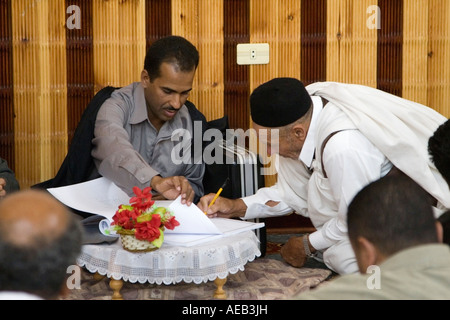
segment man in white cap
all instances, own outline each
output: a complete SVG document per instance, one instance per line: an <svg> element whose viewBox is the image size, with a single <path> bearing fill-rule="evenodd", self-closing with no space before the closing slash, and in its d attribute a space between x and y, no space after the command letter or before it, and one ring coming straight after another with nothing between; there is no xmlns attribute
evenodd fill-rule
<svg viewBox="0 0 450 320"><path fill-rule="evenodd" d="M321 258L330 269L340 274L353 273L358 271L356 259L347 235L346 213L348 205L356 194L367 184L389 174L406 174L422 186L433 200L436 210L450 207L450 192L445 181L430 160L427 151L428 140L435 130L446 118L430 108L369 87L329 82L313 84L305 88L301 81L291 78L276 78L265 83L255 89L250 98L251 115L254 127L258 133L267 130L267 145L269 154L274 147L278 149L279 159L277 168L278 178L276 185L261 189L253 196L232 200L219 197L207 211L210 216L239 217L246 219L280 216L294 212L310 218L317 231L310 234L292 238L283 246L281 253L284 259L293 266L302 267L308 257ZM206 209L214 195L203 196L199 204L200 209ZM279 133L279 143L275 146L270 137L275 129ZM260 139L265 136L258 134Z"/></svg>

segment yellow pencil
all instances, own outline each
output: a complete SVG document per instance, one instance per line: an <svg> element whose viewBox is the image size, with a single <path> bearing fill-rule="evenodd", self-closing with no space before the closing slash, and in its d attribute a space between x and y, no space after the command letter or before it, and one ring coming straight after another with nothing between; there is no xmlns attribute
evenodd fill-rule
<svg viewBox="0 0 450 320"><path fill-rule="evenodd" d="M223 189L226 185L229 179L227 178L223 185L220 188L208 206L208 208L212 206L219 196L223 190ZM207 214L206 210L204 213Z"/></svg>

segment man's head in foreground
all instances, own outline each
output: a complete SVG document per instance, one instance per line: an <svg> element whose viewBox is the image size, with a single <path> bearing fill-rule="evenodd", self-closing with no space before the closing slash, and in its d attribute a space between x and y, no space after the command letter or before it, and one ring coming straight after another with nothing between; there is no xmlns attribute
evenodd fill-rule
<svg viewBox="0 0 450 320"><path fill-rule="evenodd" d="M0 203L0 291L24 292L36 295L45 299L55 299L66 289L67 267L75 263L81 249L82 239L82 229L67 208L46 192L34 190L25 190L7 196Z"/></svg>
<svg viewBox="0 0 450 320"><path fill-rule="evenodd" d="M348 234L358 262L358 266L361 273L366 273L367 268L371 265L378 265L392 255L400 251L414 246L439 242L440 237L438 225L434 217L432 207L427 193L415 182L405 175L396 175L382 178L369 184L358 193L349 205L347 214Z"/></svg>

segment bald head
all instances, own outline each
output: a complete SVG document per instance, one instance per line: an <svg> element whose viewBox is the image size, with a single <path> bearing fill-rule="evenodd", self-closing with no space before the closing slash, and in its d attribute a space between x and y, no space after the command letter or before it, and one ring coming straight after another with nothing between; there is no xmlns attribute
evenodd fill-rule
<svg viewBox="0 0 450 320"><path fill-rule="evenodd" d="M58 296L65 285L67 267L74 264L81 250L83 230L80 223L76 220L68 209L49 194L45 192L32 189L20 191L9 195L0 201L0 290L28 292L48 299L52 299Z"/></svg>
<svg viewBox="0 0 450 320"><path fill-rule="evenodd" d="M67 228L70 213L63 205L50 195L42 191L32 190L28 190L18 193L12 194L0 201L0 228L4 239L17 246L31 246L35 243L36 239L40 239L46 242L50 242L54 239L59 237Z"/></svg>

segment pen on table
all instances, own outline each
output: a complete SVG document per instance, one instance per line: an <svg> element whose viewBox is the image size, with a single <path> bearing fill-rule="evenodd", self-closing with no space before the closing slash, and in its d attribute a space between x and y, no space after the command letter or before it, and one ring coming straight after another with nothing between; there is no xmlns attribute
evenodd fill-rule
<svg viewBox="0 0 450 320"><path fill-rule="evenodd" d="M212 206L219 196L228 182L229 178L226 179L226 180L217 192L212 200L208 206L208 208ZM204 213L207 214L206 210Z"/></svg>

